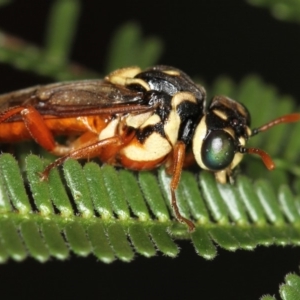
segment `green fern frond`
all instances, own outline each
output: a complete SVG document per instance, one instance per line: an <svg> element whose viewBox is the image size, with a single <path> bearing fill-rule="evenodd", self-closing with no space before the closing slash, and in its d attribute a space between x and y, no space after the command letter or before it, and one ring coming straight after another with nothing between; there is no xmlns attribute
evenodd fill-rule
<svg viewBox="0 0 300 300"><path fill-rule="evenodd" d="M53 63L62 65L68 63L68 58L71 50L74 37L76 32L77 26L81 5L81 0L62 0L54 2L51 8L48 19L48 23L45 42L46 46L45 45L44 56L45 60L49 60Z"/></svg>
<svg viewBox="0 0 300 300"><path fill-rule="evenodd" d="M41 48L19 39L4 32L0 31L0 62L8 63L22 70L26 70L61 81L102 77L97 73L82 66L70 62L68 58L75 34L76 28L76 22L79 16L81 2L78 0L73 1L65 0L56 0L53 5L49 15L48 24L45 37L45 47ZM138 24L132 22L128 22L120 27L114 35L110 44L107 61L105 74L122 67L126 67L136 65L142 68L148 67L156 63L162 52L163 44L160 38L154 37L143 37L141 30Z"/></svg>
<svg viewBox="0 0 300 300"><path fill-rule="evenodd" d="M92 78L100 76L95 72L87 69L77 64L71 63L68 58L76 30L76 23L79 16L81 1L77 0L72 1L66 0L56 0L53 5L49 15L45 38L45 47L43 48L28 43L14 36L10 35L0 30L0 62L8 63L16 68L29 71L58 80L70 80Z"/></svg>
<svg viewBox="0 0 300 300"><path fill-rule="evenodd" d="M248 156L240 171L252 176L237 175L236 184L218 185L212 175L205 171L199 173L199 177L188 171L183 172L177 195L179 206L183 215L196 222L196 231L190 235L185 226L174 219L169 199L169 188L170 178L163 169L156 172L144 172L134 173L124 169L116 170L113 166L105 165L101 167L93 162L86 163L83 168L77 161L69 160L64 164L62 176L57 170L52 170L48 181L41 181L39 174L49 162L32 155L27 157L22 171L11 155L4 154L0 157L1 221L4 225L0 227L0 261L5 261L10 257L16 260L21 260L29 255L43 262L53 256L61 260L68 257L70 251L82 256L93 254L100 260L107 263L117 259L130 262L136 253L149 257L156 255L157 250L168 256L175 257L180 251L174 240L179 239L191 239L197 253L208 260L214 258L217 252L216 245L233 252L237 249L253 250L257 245L300 245L300 223L299 198L294 195L297 191L287 184L287 178L293 178L294 186L299 186L297 177L293 175L298 156L289 154L289 163L285 162L285 157L291 150L280 147L287 134L281 129L280 137L266 133L267 138L254 141L255 145L264 149L271 145L268 150L273 154L282 156L281 164L283 168L273 175L261 174L250 166L263 164L259 161ZM256 124L256 117L267 120L271 118L268 112L274 107L280 107L280 114L293 108L293 101L288 97L279 97L273 88L265 86L259 78L251 76L243 81L239 89L229 80L218 80L212 91L217 94L225 92L231 96L250 105ZM299 144L293 142L292 146L299 150ZM266 111L264 117L259 116L260 111ZM284 130L298 130L287 126ZM249 90L254 96L248 96ZM264 121L260 119L258 125Z"/></svg>
<svg viewBox="0 0 300 300"><path fill-rule="evenodd" d="M168 256L175 257L180 251L174 240L179 239L191 239L197 253L207 259L213 259L217 253L216 244L232 252L238 249L252 250L258 245L300 245L299 229L300 225L299 197L294 197L298 190L291 188L299 186L295 171L298 160L299 143L289 143L286 133L296 134L298 125L283 125L275 130L277 134L265 133L266 139L253 139L253 146L268 150L272 154L282 157L279 170L272 173L264 170L260 161L250 156L246 158L241 170L250 177L238 175L234 185L218 185L212 175L205 171L199 173L199 178L191 172L184 171L177 193L177 198L182 214L186 217L195 221L198 229L190 235L185 225L180 224L172 215L169 198L169 189L170 177L161 169L157 173L147 172L134 173L123 169L117 170L111 166L105 165L101 167L92 161L82 167L77 161L69 160L64 164L62 176L57 170L52 170L48 181L41 181L39 176L49 161L45 161L33 155L27 156L21 170L13 157L7 154L0 155L0 189L1 193L0 210L0 261L4 262L10 258L21 260L29 255L40 261L47 261L51 256L61 259L68 258L70 250L80 256L93 254L101 261L108 263L116 259L131 261L136 253L149 257L156 255L157 250ZM214 94L226 94L243 102L250 108L255 124L259 125L272 118L270 112L276 108L280 114L294 110L293 100L289 97L280 97L272 87L266 86L257 76L249 76L238 87L228 79L218 79L212 90ZM292 177L293 185L287 185ZM294 147L293 152L287 147ZM289 163L284 159L289 156ZM285 149L280 145L288 145Z"/></svg>

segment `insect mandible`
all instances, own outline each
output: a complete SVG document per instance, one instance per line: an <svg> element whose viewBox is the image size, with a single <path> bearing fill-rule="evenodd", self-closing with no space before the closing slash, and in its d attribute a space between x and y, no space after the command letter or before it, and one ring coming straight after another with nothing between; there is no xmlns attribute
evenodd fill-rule
<svg viewBox="0 0 300 300"><path fill-rule="evenodd" d="M260 149L246 147L247 139L280 123L296 122L300 120L300 113L294 113L280 117L256 129L250 129L250 114L242 104L224 96L215 96L206 109L206 93L203 87L195 84L184 72L172 67L159 65L142 71L139 67L124 68L114 71L102 80L86 80L38 86L6 94L0 96L0 143L10 143L32 139L46 150L60 157L45 168L42 178L46 178L51 169L60 165L69 158L77 159L99 157L102 162L135 170L150 170L164 164L171 177L170 187L172 207L177 220L187 225L191 232L195 229L195 223L181 215L177 204L175 192L178 186L182 169L194 161L203 169L213 172L218 182L226 183L231 176L233 170L241 161L245 153L259 154L268 169L273 169L274 165L268 154ZM54 137L61 135L70 138L65 145L57 143Z"/></svg>

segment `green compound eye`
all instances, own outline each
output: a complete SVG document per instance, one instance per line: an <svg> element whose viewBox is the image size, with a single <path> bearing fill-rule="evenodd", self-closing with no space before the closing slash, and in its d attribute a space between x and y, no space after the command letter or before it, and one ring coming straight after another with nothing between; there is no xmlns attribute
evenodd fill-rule
<svg viewBox="0 0 300 300"><path fill-rule="evenodd" d="M235 144L233 139L226 131L220 130L212 130L208 135L203 142L201 152L202 161L207 168L213 171L216 171L224 169L230 165L234 157L235 153Z"/></svg>

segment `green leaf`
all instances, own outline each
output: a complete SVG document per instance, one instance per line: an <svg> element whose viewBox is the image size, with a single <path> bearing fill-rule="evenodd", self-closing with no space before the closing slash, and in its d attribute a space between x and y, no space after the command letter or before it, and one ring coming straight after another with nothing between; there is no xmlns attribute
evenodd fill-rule
<svg viewBox="0 0 300 300"><path fill-rule="evenodd" d="M200 213L191 212L197 206L198 198L189 199L189 204L186 208L186 215L190 218L194 217L198 228L190 235L184 225L179 224L177 220L168 216L169 204L166 192L169 188L169 181L158 179L166 176L164 170L158 171L158 177L148 172L140 172L137 177L134 173L124 170L118 171L107 165L100 167L92 162L86 164L83 170L77 161L69 160L64 164L63 172L67 185L63 187L56 183L63 180L56 170L50 174L49 180L41 182L38 177L45 164L38 156L29 155L26 160L26 178L33 194L34 201L31 205L26 195L14 199L14 186L23 187L21 172L12 155L4 154L0 156L1 178L5 178L3 185L10 201L2 206L2 210L6 209L0 216L3 225L0 230L2 250L1 261L6 261L8 256L19 261L29 255L41 261L45 261L51 256L63 259L68 256L68 248L78 255L85 256L92 253L100 260L107 263L111 262L116 258L126 261L132 261L135 252L147 257L155 255L157 249L166 255L174 257L178 254L178 248L174 242L178 238L191 238L197 253L207 259L213 259L217 253L214 243L231 251L241 248L250 250L258 245L287 244L298 245L300 241L299 228L299 212L293 209L292 192L287 185L283 185L279 192L271 191L270 182L258 179L249 193L247 186L249 180L240 175L236 185L218 185L209 172L201 172L197 189L204 202ZM102 199L101 193L110 197L104 217L97 216L98 203L91 199ZM179 189L185 188L194 177L191 173L184 171ZM103 176L104 188L95 189L93 184L96 174ZM151 197L153 190L156 194L161 188L163 192L156 197ZM149 204L150 214L145 203L146 198ZM59 211L54 213L53 206ZM208 211L202 210L206 206ZM11 176L6 175L11 172Z"/></svg>
<svg viewBox="0 0 300 300"><path fill-rule="evenodd" d="M299 275L293 274L287 274L285 278L285 283L281 285L279 290L280 294L282 300L296 300L300 299L300 279ZM261 300L275 300L275 298L269 295L267 295L263 297L262 296Z"/></svg>
<svg viewBox="0 0 300 300"><path fill-rule="evenodd" d="M289 21L299 22L300 20L300 2L296 0L248 0L248 2L252 4L257 6L268 7L273 15L275 17L282 20Z"/></svg>
<svg viewBox="0 0 300 300"><path fill-rule="evenodd" d="M40 48L35 45L30 44L16 37L0 31L0 61L8 63L21 70L27 70L46 76L54 78L58 80L69 80L99 77L99 74L83 67L69 62L69 56L76 30L76 25L80 11L81 0L56 0L51 8L48 21L47 31L45 39L46 45L44 49ZM5 3L8 1L1 1Z"/></svg>
<svg viewBox="0 0 300 300"><path fill-rule="evenodd" d="M262 300L276 300L276 298L269 295L266 295L260 298Z"/></svg>
<svg viewBox="0 0 300 300"><path fill-rule="evenodd" d="M162 52L163 45L161 40L155 37L143 38L140 27L136 23L130 22L129 23L122 25L116 32L110 44L108 57L107 61L106 74L119 68L131 66L138 66L142 68L142 69L150 66L156 63Z"/></svg>
<svg viewBox="0 0 300 300"><path fill-rule="evenodd" d="M298 275L292 274L288 274L285 279L286 283L280 287L280 294L283 300L295 300L300 298L300 278Z"/></svg>
<svg viewBox="0 0 300 300"><path fill-rule="evenodd" d="M76 26L79 15L81 3L80 0L58 0L53 3L49 16L48 27L46 37L45 58L54 63L59 64L64 64L67 62L76 30Z"/></svg>
<svg viewBox="0 0 300 300"><path fill-rule="evenodd" d="M13 1L11 0L0 0L0 6L4 6L9 4Z"/></svg>

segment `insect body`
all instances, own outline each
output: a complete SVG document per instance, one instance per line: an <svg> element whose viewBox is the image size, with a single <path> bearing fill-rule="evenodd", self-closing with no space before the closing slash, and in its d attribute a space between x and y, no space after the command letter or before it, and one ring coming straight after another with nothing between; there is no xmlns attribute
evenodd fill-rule
<svg viewBox="0 0 300 300"><path fill-rule="evenodd" d="M154 169L164 163L172 177L170 185L172 206L177 219L187 224L190 230L194 230L195 224L181 215L176 202L175 192L178 186L182 169L192 159L202 168L214 173L217 181L224 183L230 178L232 170L238 165L245 153L254 153L260 155L267 168L271 170L275 166L268 154L259 149L245 147L247 141L250 137L279 123L294 122L300 120L300 114L291 114L277 119L257 129L250 130L250 114L243 105L224 96L215 96L206 110L206 94L204 88L195 84L185 73L172 67L156 66L143 71L136 67L121 69L110 74L103 80L90 80L39 86L0 96L0 142L12 143L26 139L33 139L46 150L60 157L44 170L43 174L46 178L50 170L70 158L78 159L98 156L104 162L136 170ZM64 145L58 144L53 138L57 135L77 137Z"/></svg>

